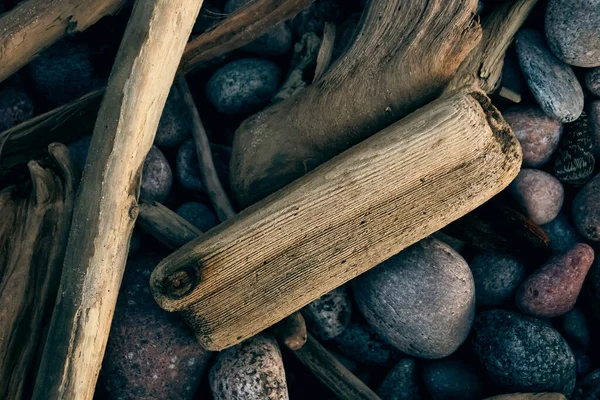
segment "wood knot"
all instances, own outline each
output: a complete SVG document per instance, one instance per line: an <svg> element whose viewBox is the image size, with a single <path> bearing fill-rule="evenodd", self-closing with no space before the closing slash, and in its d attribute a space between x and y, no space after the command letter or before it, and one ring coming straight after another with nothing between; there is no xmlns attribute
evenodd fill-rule
<svg viewBox="0 0 600 400"><path fill-rule="evenodd" d="M129 210L129 216L132 220L136 220L138 216L139 212L139 207L136 201L131 206Z"/></svg>
<svg viewBox="0 0 600 400"><path fill-rule="evenodd" d="M162 290L165 295L175 298L180 298L191 292L198 282L199 279L195 269L190 267L190 268L181 269L166 277L163 282Z"/></svg>

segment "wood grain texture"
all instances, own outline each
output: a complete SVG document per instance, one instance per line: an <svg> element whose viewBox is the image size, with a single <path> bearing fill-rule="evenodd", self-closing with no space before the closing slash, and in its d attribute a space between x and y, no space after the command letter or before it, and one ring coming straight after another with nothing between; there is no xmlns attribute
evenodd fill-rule
<svg viewBox="0 0 600 400"><path fill-rule="evenodd" d="M308 334L307 343L301 348L292 353L316 375L318 379L330 389L338 398L346 400L380 400L380 397L359 379L349 371L315 339L312 335Z"/></svg>
<svg viewBox="0 0 600 400"><path fill-rule="evenodd" d="M0 178L9 175L13 168L43 154L48 144L56 141L68 143L92 132L104 89L86 95L72 102L22 123L0 134ZM256 0L251 6L240 8L208 32L200 35L187 44L179 69L180 73L189 72L202 63L246 45L265 33L273 26L292 17L310 5L315 0Z"/></svg>
<svg viewBox="0 0 600 400"><path fill-rule="evenodd" d="M95 155L86 165L75 205L74 213L58 296L34 389L33 399L92 399L101 364L128 252L129 242L138 210L137 204L143 162L152 144L163 108L175 75L176 69L202 2L198 0L147 0L136 2L115 61L93 134L89 153Z"/></svg>
<svg viewBox="0 0 600 400"><path fill-rule="evenodd" d="M148 202L142 200L139 205L139 215L136 223L142 230L156 239L167 247L172 250L176 250L196 238L204 234L188 221L160 203L154 201Z"/></svg>
<svg viewBox="0 0 600 400"><path fill-rule="evenodd" d="M193 241L161 262L152 274L151 285L155 298L162 307L170 311L180 311L195 330L201 344L211 350L221 350L255 334L301 308L315 299L364 272L419 240L469 212L503 189L518 173L522 156L518 141L484 94L478 93L460 93L448 99L434 102L331 160L319 168L212 230L205 238ZM188 274L192 283L188 293L171 293L171 275Z"/></svg>
<svg viewBox="0 0 600 400"><path fill-rule="evenodd" d="M0 83L28 63L39 53L63 37L74 33L83 31L95 23L101 18L114 13L120 9L126 0L28 0L20 3L12 10L0 16Z"/></svg>

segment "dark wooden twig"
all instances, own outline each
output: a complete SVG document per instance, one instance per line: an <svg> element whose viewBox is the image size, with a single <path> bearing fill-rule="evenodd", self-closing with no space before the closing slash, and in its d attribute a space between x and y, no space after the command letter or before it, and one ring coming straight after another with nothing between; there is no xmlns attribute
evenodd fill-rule
<svg viewBox="0 0 600 400"><path fill-rule="evenodd" d="M137 221L137 226L172 250L178 249L194 239L202 235L202 232L189 222L168 208L155 201L147 202L142 200L139 205L139 213Z"/></svg>

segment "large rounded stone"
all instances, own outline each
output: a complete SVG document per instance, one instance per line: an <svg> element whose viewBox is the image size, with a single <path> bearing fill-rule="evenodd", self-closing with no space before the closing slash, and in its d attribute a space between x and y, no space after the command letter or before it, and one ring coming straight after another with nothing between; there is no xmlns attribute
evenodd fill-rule
<svg viewBox="0 0 600 400"><path fill-rule="evenodd" d="M270 335L258 335L237 345L218 353L216 361L210 371L210 387L215 400L285 400L289 398L284 368L280 350L276 340Z"/></svg>
<svg viewBox="0 0 600 400"><path fill-rule="evenodd" d="M164 202L170 193L173 178L171 169L169 164L162 152L157 147L152 146L145 160L143 167L140 197L146 200L151 201Z"/></svg>
<svg viewBox="0 0 600 400"><path fill-rule="evenodd" d="M465 339L469 332L473 320L475 304L475 288L472 274L465 260L449 246L435 239L428 238L410 247L354 280L353 285L356 302L370 325L388 342L401 351L414 356L431 359L444 357L455 351Z"/></svg>
<svg viewBox="0 0 600 400"><path fill-rule="evenodd" d="M555 330L536 319L518 313L497 309L480 313L475 321L472 338L474 352L494 382L500 386L504 392L559 392L569 396L573 392L576 376L576 368L574 356L566 341Z"/></svg>
<svg viewBox="0 0 600 400"><path fill-rule="evenodd" d="M378 336L370 326L357 322L351 322L345 329L332 340L340 351L345 355L354 360L369 365L389 365L393 357L393 349Z"/></svg>
<svg viewBox="0 0 600 400"><path fill-rule="evenodd" d="M574 392L571 400L595 400L600 399L600 369L596 369L590 373L583 379L577 383L577 386Z"/></svg>
<svg viewBox="0 0 600 400"><path fill-rule="evenodd" d="M341 334L350 322L351 312L351 303L350 298L345 287L342 286L324 295L310 303L302 309L302 313L305 317L307 326L314 335L321 340L329 340Z"/></svg>
<svg viewBox="0 0 600 400"><path fill-rule="evenodd" d="M600 0L549 0L546 10L545 31L549 46L555 55L566 63L581 67L593 67L600 66Z"/></svg>
<svg viewBox="0 0 600 400"><path fill-rule="evenodd" d="M156 134L154 144L160 148L170 149L178 146L192 135L191 124L191 118L178 91L174 89L171 89L163 110Z"/></svg>
<svg viewBox="0 0 600 400"><path fill-rule="evenodd" d="M377 391L377 393L382 400L418 400L421 398L418 375L415 360L408 358L403 358L389 371Z"/></svg>
<svg viewBox="0 0 600 400"><path fill-rule="evenodd" d="M164 311L156 304L150 291L149 282L150 273L162 258L145 256L129 261L124 276L114 315L99 382L107 392L110 399L136 400L146 400L163 399L178 400L193 399L210 354L199 345L193 333L181 320L178 315Z"/></svg>
<svg viewBox="0 0 600 400"><path fill-rule="evenodd" d="M539 167L547 163L558 146L562 131L562 124L558 121L547 116L542 110L537 107L512 107L503 112L503 116L510 126L520 142L523 152L523 166L528 167Z"/></svg>
<svg viewBox="0 0 600 400"><path fill-rule="evenodd" d="M576 76L571 67L555 57L547 46L541 34L528 28L519 32L516 36L516 48L519 62L529 88L543 111L551 117L563 122L571 122L576 120L583 110L584 104L583 90Z"/></svg>
<svg viewBox="0 0 600 400"><path fill-rule="evenodd" d="M513 196L527 216L533 221L538 224L545 224L553 220L558 214L562 206L564 198L564 190L562 184L553 176L546 172L540 170L523 168L519 173L517 177L510 185L510 190Z"/></svg>
<svg viewBox="0 0 600 400"><path fill-rule="evenodd" d="M520 284L526 276L525 266L515 259L507 255L496 252L481 252L476 254L470 262L470 266L475 283L476 305L482 307L499 306L512 300Z"/></svg>
<svg viewBox="0 0 600 400"><path fill-rule="evenodd" d="M587 239L595 241L600 241L600 174L598 174L578 193L573 202L573 217L575 225L581 234Z"/></svg>
<svg viewBox="0 0 600 400"><path fill-rule="evenodd" d="M587 349L590 344L590 330L584 313L578 308L574 308L556 319L555 323L558 329L569 343L575 344L583 349Z"/></svg>

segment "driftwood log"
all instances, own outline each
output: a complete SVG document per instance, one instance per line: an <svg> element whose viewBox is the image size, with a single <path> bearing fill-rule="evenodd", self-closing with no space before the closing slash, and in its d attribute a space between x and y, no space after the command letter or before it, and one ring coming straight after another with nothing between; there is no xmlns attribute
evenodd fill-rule
<svg viewBox="0 0 600 400"><path fill-rule="evenodd" d="M33 399L92 399L105 348L129 246L129 242L138 211L137 203L143 162L152 144L159 120L181 56L202 2L197 0L149 0L136 2L119 50L99 114L90 146L90 153L96 155L86 166L76 202L58 296L34 389Z"/></svg>
<svg viewBox="0 0 600 400"><path fill-rule="evenodd" d="M105 89L100 89L62 106L24 122L0 134L0 178L9 175L13 168L43 154L48 144L56 141L68 143L92 132ZM250 5L237 10L210 31L198 36L187 44L178 70L180 74L189 72L202 63L246 45L266 32L274 25L290 18L309 6L315 0L257 0Z"/></svg>
<svg viewBox="0 0 600 400"><path fill-rule="evenodd" d="M30 398L31 386L27 384L34 379L45 340L45 333L56 298L71 221L76 188L79 176L69 157L67 147L54 143L49 149L52 164L44 166L34 160L28 164L31 180L24 185L8 187L0 192L0 249L0 327L0 398L17 400Z"/></svg>
<svg viewBox="0 0 600 400"><path fill-rule="evenodd" d="M19 3L13 10L0 16L0 43L2 43L2 50L0 54L0 83L28 63L39 53L63 37L74 33L84 31L103 17L117 12L125 2L125 0L29 0Z"/></svg>
<svg viewBox="0 0 600 400"><path fill-rule="evenodd" d="M259 332L309 303L474 209L508 185L518 172L521 161L521 149L511 130L483 93L458 93L451 98L434 102L359 144L278 192L210 231L204 239L196 240L174 253L158 265L150 278L155 299L168 311L180 311L195 330L201 344L211 350L219 350L235 344ZM187 276L185 289L180 284L182 276Z"/></svg>

